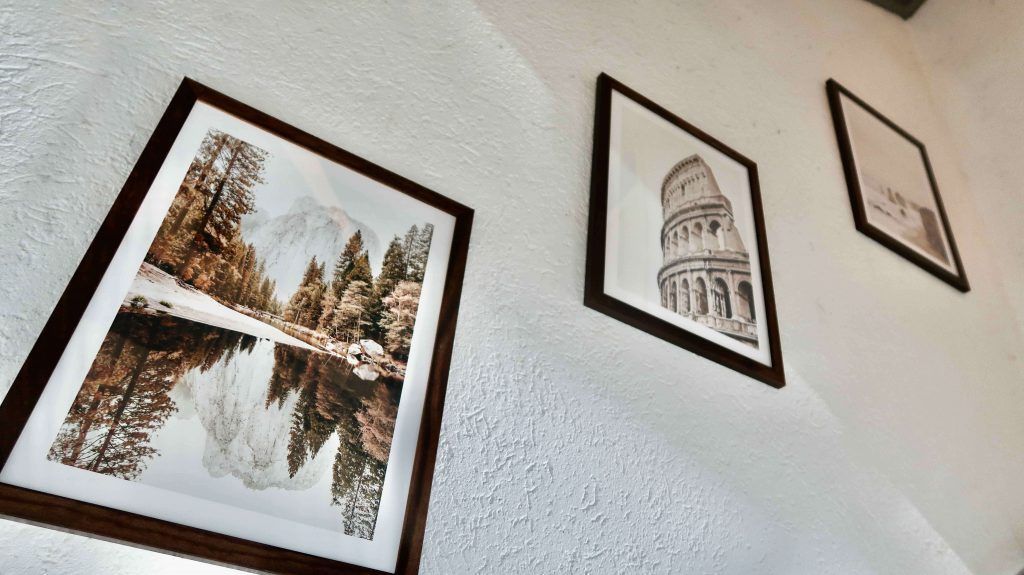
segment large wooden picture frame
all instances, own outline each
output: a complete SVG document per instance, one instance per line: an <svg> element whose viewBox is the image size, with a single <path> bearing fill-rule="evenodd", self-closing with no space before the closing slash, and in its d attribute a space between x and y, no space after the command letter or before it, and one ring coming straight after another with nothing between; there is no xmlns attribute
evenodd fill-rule
<svg viewBox="0 0 1024 575"><path fill-rule="evenodd" d="M584 305L776 388L784 387L785 379L756 163L608 75L598 77Z"/></svg>
<svg viewBox="0 0 1024 575"><path fill-rule="evenodd" d="M0 516L243 569L282 574L415 574L418 570L473 213L465 206L190 79L183 80L0 406ZM280 440L235 457L233 449L247 449L282 429ZM195 491L207 485L233 495L231 500ZM266 456L266 468L245 468L245 459ZM245 369L239 385L217 375ZM64 478L60 486L45 482L52 473ZM271 374L269 386L251 374ZM185 521L174 505L191 508ZM318 243L303 243L316 232Z"/></svg>
<svg viewBox="0 0 1024 575"><path fill-rule="evenodd" d="M970 287L925 146L905 130L833 79L829 79L825 86L832 114L856 227L861 232L962 292L968 292Z"/></svg>

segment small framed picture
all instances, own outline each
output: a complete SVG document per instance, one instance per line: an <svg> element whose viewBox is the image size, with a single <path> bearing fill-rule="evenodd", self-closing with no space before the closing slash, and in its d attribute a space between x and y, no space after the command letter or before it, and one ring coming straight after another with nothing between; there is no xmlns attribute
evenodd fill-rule
<svg viewBox="0 0 1024 575"><path fill-rule="evenodd" d="M0 515L254 571L294 574L417 573L473 210L187 78L177 91L0 408Z"/></svg>
<svg viewBox="0 0 1024 575"><path fill-rule="evenodd" d="M966 293L970 288L925 147L922 143L831 78L826 85L856 225L858 230L961 291Z"/></svg>
<svg viewBox="0 0 1024 575"><path fill-rule="evenodd" d="M598 80L585 294L585 305L777 388L785 383L756 163L619 82L602 73Z"/></svg>

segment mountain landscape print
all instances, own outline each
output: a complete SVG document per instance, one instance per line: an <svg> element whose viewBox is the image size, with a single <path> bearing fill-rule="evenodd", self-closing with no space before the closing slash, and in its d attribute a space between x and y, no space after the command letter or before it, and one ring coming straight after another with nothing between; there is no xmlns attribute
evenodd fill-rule
<svg viewBox="0 0 1024 575"><path fill-rule="evenodd" d="M207 130L47 456L52 462L368 539L373 539L434 228L429 222L367 201L334 176L307 160L270 152L221 130Z"/></svg>

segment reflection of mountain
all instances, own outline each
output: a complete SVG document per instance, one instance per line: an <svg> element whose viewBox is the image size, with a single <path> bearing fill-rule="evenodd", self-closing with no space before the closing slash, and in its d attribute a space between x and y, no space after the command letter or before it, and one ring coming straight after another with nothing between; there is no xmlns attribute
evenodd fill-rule
<svg viewBox="0 0 1024 575"><path fill-rule="evenodd" d="M206 371L192 369L181 381L191 393L193 404L208 435L203 457L204 466L215 478L229 475L239 478L249 489L262 490L273 487L291 490L307 490L326 472L331 463L330 454L314 459L291 476L287 460L287 437L296 400L292 398L280 405L266 407L265 388L252 383L270 381L274 363L274 342L259 339L251 352L236 352L249 354L247 361L234 361L230 354Z"/></svg>
<svg viewBox="0 0 1024 575"><path fill-rule="evenodd" d="M319 261L327 263L328 274L350 236L358 229L362 232L364 245L369 252L371 262L379 261L381 246L378 236L369 226L350 217L343 209L336 207L325 207L310 196L296 198L286 214L270 217L258 212L244 217L241 224L244 240L254 245L260 258L265 258L268 275L277 281L278 298L287 302L302 280L304 270L311 257L315 255Z"/></svg>
<svg viewBox="0 0 1024 575"><path fill-rule="evenodd" d="M343 358L167 315L132 312L130 306L118 314L50 449L47 459L66 465L304 522L302 506L310 506L321 522L327 509L345 534L366 539L373 538L401 393L402 380L386 375L371 383L360 379ZM226 485L233 499L221 499Z"/></svg>

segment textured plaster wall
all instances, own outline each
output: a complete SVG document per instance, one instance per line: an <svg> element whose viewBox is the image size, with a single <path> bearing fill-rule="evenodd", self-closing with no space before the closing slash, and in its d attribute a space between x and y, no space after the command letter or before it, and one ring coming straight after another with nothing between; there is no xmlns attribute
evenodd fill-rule
<svg viewBox="0 0 1024 575"><path fill-rule="evenodd" d="M1016 0L930 0L913 19L912 33L928 71L937 104L946 115L973 201L992 230L1020 230L1024 215L1024 164L1020 161L1024 120L1024 72L1020 69L1024 55L1024 3ZM1021 286L1024 281L1024 236L1016 232L993 235L992 251L1008 264L1003 271L1006 286ZM1024 325L1024 289L1007 289L1020 323Z"/></svg>
<svg viewBox="0 0 1024 575"><path fill-rule="evenodd" d="M950 141L955 145L966 186L964 194L977 209L988 235L990 258L996 261L1011 305L1002 314L1002 322L1013 322L1015 313L1018 326L1024 323L1024 262L1024 186L1024 164L1020 161L1024 146L1024 98L1024 72L1020 66L1024 56L1024 3L1016 0L930 0L912 21L912 35L926 68L938 110L948 119ZM965 557L990 555L1001 559L994 564L1021 567L1020 549L1024 542L1023 507L1019 498L1013 508L1001 509L1005 504L995 500L977 510L978 520L994 523L993 510L1017 518L1016 529L991 532L989 538L981 540ZM986 478L986 485L1003 480L1008 486L1021 485L1019 475ZM1014 384L1019 387L1024 381L1024 375L1019 368ZM1002 442L1007 438L995 436L991 441Z"/></svg>
<svg viewBox="0 0 1024 575"><path fill-rule="evenodd" d="M209 1L194 3L2 2L0 10L0 390L11 381L182 75L191 76L478 209L422 566L425 574L651 573L1011 575L1024 563L1024 477L1020 322L1014 321L1007 283L1024 272L1002 247L1012 232L982 217L1019 191L1003 184L980 190L965 160L988 154L960 99L934 104L930 69L955 85L955 66L918 57L924 43L906 23L860 0L716 0L676 2L494 1L325 3ZM759 164L789 386L778 392L581 306L595 75L605 70L741 151ZM854 231L823 85L835 76L927 142L974 290L964 296ZM11 522L0 522L0 574L225 573L229 570ZM948 11L957 0L932 0Z"/></svg>

